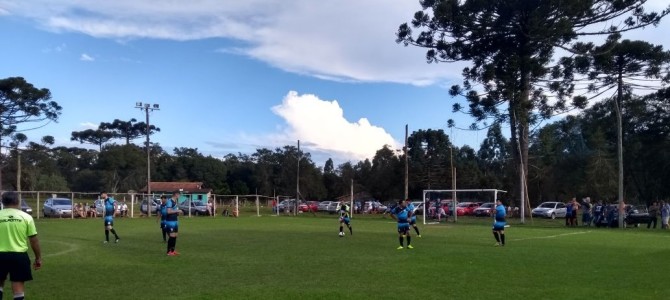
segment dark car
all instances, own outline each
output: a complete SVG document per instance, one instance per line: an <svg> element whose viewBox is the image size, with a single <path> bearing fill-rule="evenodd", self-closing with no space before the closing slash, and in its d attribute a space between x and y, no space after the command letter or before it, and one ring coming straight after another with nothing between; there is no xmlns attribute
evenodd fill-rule
<svg viewBox="0 0 670 300"><path fill-rule="evenodd" d="M24 212L32 215L33 210L32 209L27 203L26 201L22 199L20 209ZM0 209L2 209L4 208L0 202Z"/></svg>
<svg viewBox="0 0 670 300"><path fill-rule="evenodd" d="M651 219L648 211L646 206L642 205L633 206L627 207L627 212L626 216L624 220L626 225L633 225L637 227L640 224L645 224L649 223L650 219Z"/></svg>

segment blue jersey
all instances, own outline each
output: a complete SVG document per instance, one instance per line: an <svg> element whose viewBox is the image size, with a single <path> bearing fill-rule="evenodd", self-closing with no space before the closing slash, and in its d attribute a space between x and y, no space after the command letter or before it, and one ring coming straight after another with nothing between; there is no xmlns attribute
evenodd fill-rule
<svg viewBox="0 0 670 300"><path fill-rule="evenodd" d="M569 203L566 207L566 212L569 216L571 214L573 209L572 204L573 203Z"/></svg>
<svg viewBox="0 0 670 300"><path fill-rule="evenodd" d="M493 228L495 230L504 230L506 223L505 216L506 218L506 208L502 205L497 205L495 209L495 220Z"/></svg>
<svg viewBox="0 0 670 300"><path fill-rule="evenodd" d="M416 215L414 213L415 207L411 202L406 208L409 214L410 212L411 214L411 219L412 221L416 221Z"/></svg>
<svg viewBox="0 0 670 300"><path fill-rule="evenodd" d="M398 224L406 224L409 222L408 218L409 212L407 208L408 207L405 207L397 206L392 212L396 217Z"/></svg>
<svg viewBox="0 0 670 300"><path fill-rule="evenodd" d="M166 210L166 221L171 221L175 222L178 221L178 214L174 213L169 215L167 209L178 210L178 206L176 202L171 199L168 199L165 205L166 207L165 212Z"/></svg>
<svg viewBox="0 0 670 300"><path fill-rule="evenodd" d="M159 211L161 215L161 220L162 222L166 221L167 217L167 203L161 203L161 205L159 207Z"/></svg>
<svg viewBox="0 0 670 300"><path fill-rule="evenodd" d="M104 201L104 205L105 217L113 217L115 210L115 209L114 205L116 201L112 198L110 197L105 200Z"/></svg>

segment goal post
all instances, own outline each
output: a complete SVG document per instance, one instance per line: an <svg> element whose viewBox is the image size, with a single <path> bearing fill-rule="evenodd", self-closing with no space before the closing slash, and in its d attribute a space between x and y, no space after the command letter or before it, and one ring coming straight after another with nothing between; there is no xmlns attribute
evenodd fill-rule
<svg viewBox="0 0 670 300"><path fill-rule="evenodd" d="M451 211L454 218L454 222L457 222L458 214L456 209L460 198L467 201L478 202L483 202L482 200L495 203L498 199L498 195L502 193L507 193L506 191L497 189L449 189L447 190L423 190L422 197L423 204L422 217L424 225L434 223L427 220L437 213L439 222L441 217L439 211L445 203L447 207L446 215L448 216ZM459 193L467 195L459 197ZM431 203L435 203L435 207L431 207ZM434 212L430 210L434 208Z"/></svg>

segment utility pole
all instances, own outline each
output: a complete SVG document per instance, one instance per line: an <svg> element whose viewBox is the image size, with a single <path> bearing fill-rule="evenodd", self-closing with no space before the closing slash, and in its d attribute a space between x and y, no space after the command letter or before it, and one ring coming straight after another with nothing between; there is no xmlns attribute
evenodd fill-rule
<svg viewBox="0 0 670 300"><path fill-rule="evenodd" d="M150 121L149 117L151 111L160 110L159 104L153 104L138 102L136 102L136 108L145 111L146 115L146 141L147 163L147 214L150 218L153 201L151 194L151 185L150 187L151 180L150 157L151 150L150 145Z"/></svg>
<svg viewBox="0 0 670 300"><path fill-rule="evenodd" d="M300 178L300 162L301 158L300 147L300 140L298 140L297 143L297 154L298 158L297 165L297 170L296 191L296 199L294 211L294 215L296 215L297 217L298 204L300 197L300 186L299 182Z"/></svg>
<svg viewBox="0 0 670 300"><path fill-rule="evenodd" d="M403 147L405 158L405 174L404 199L409 199L408 190L408 176L409 172L408 159L408 126L406 123L405 130L405 136L404 149Z"/></svg>

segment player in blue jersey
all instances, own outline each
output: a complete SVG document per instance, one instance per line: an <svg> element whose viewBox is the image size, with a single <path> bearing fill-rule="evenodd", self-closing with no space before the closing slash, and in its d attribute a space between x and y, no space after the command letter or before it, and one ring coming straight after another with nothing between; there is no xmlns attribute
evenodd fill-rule
<svg viewBox="0 0 670 300"><path fill-rule="evenodd" d="M180 254L175 250L178 231L178 215L183 212L178 208L178 201L180 197L181 191L175 191L170 199L166 200L166 224L165 228L169 236L167 244L167 256L175 256Z"/></svg>
<svg viewBox="0 0 670 300"><path fill-rule="evenodd" d="M411 240L409 219L410 215L408 209L405 205L405 201L399 201L398 205L391 211L391 217L397 221L397 228L399 237L399 241L400 245L397 249L399 250L404 249L404 238L408 239L407 240L407 249L413 249L413 246L411 246Z"/></svg>
<svg viewBox="0 0 670 300"><path fill-rule="evenodd" d="M163 241L166 242L167 240L166 220L167 216L167 205L166 207L167 198L164 194L160 197L161 203L158 212L157 220L160 221L160 226L162 233Z"/></svg>
<svg viewBox="0 0 670 300"><path fill-rule="evenodd" d="M407 208L410 215L409 219L409 223L413 228L415 231L417 235L417 237L421 238L421 235L418 228L416 224L416 215L414 214L415 210L415 206L412 204L410 199L406 199L405 201L405 205Z"/></svg>
<svg viewBox="0 0 670 300"><path fill-rule="evenodd" d="M108 196L106 192L101 192L100 197L103 201L104 213L105 238L104 244L109 242L109 235L110 231L115 237L115 243L118 243L120 239L113 227L114 216L116 215L117 207L116 201L112 198Z"/></svg>
<svg viewBox="0 0 670 300"><path fill-rule="evenodd" d="M340 236L344 236L344 232L343 230L345 224L348 228L351 234L353 235L353 231L352 227L350 223L350 207L345 203L347 202L342 202L338 210L340 216L339 219L340 226L339 228Z"/></svg>
<svg viewBox="0 0 670 300"><path fill-rule="evenodd" d="M494 214L495 218L493 229L493 234L497 242L494 246L505 246L505 235L504 230L506 223L505 216L506 218L506 210L504 205L503 205L501 200L497 200L495 209L492 213Z"/></svg>

